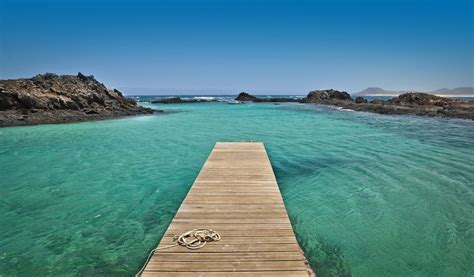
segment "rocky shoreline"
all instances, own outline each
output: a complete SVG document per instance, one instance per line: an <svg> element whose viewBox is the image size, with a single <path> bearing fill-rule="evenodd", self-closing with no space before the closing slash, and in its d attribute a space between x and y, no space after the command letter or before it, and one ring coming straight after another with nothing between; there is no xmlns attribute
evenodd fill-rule
<svg viewBox="0 0 474 277"><path fill-rule="evenodd" d="M80 73L76 75L58 75L50 73L38 75L28 79L0 80L0 127L49 123L63 123L105 119L144 114L150 114L160 111L138 106L135 100L124 97L122 93L115 89L111 90L91 76L86 76Z"/></svg>
<svg viewBox="0 0 474 277"><path fill-rule="evenodd" d="M38 75L28 79L0 80L0 127L49 123L63 123L105 119L144 114L150 114L161 111L139 106L134 99L124 97L122 93L115 89L109 89L92 76L86 76L80 73L76 75L58 75L50 73ZM305 98L259 98L243 91L234 99L239 102L273 103L286 102L293 102L328 105L358 111L397 115L417 115L424 116L457 118L474 120L474 101L445 98L425 93L405 93L386 101L377 99L369 101L362 97L357 97L353 100L349 93L332 89L311 91ZM171 97L153 101L150 103L169 104L192 103L212 102L217 100L193 99L183 99L179 97Z"/></svg>
<svg viewBox="0 0 474 277"><path fill-rule="evenodd" d="M474 101L469 101L457 99L451 99L437 96L425 93L416 93L418 92L405 93L388 100L382 100L376 99L369 102L363 97L352 98L350 94L346 92L331 89L327 90L317 90L309 92L307 96L301 99L289 99L283 98L288 101L281 101L282 98L276 98L276 101L271 101L275 98L259 98L244 92L240 93L235 100L253 102L295 102L327 105L334 106L357 111L396 115L414 115L436 117L443 117L467 119L474 120Z"/></svg>

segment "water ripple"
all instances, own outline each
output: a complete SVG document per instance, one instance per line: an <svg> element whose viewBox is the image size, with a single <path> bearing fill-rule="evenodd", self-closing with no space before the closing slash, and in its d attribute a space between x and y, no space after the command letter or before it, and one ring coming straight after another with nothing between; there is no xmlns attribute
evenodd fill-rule
<svg viewBox="0 0 474 277"><path fill-rule="evenodd" d="M49 125L0 129L0 167L2 171L0 182L0 272L8 276L23 275L99 275L130 276L138 270L149 250L157 244L216 141L264 141L300 244L318 276L474 276L471 262L474 245L474 123L467 121L343 112L319 106L296 104L257 104L235 105L214 103L198 105L178 105L154 106L172 112L162 115L62 125Z"/></svg>

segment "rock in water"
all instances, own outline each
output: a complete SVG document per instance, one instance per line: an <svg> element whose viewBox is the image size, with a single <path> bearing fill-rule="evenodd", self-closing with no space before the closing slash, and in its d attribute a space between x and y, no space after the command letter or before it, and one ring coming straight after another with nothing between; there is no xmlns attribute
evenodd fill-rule
<svg viewBox="0 0 474 277"><path fill-rule="evenodd" d="M360 97L356 97L355 102L357 104L366 103L368 102L365 98L358 96Z"/></svg>
<svg viewBox="0 0 474 277"><path fill-rule="evenodd" d="M124 97L120 91L107 89L105 85L99 82L92 76L86 76L79 72L77 76L69 75L58 75L51 73L36 75L29 79L0 80L0 126L27 125L33 124L69 122L96 119L102 119L132 115L153 113L154 110L138 106L135 100Z"/></svg>
<svg viewBox="0 0 474 277"><path fill-rule="evenodd" d="M303 101L303 102L310 103L333 104L343 101L353 102L351 101L353 101L349 93L332 89L327 89L329 90L317 90L309 92L307 96Z"/></svg>
<svg viewBox="0 0 474 277"><path fill-rule="evenodd" d="M408 93L402 94L397 97L390 99L389 102L398 105L429 105L442 106L447 105L452 103L454 100L446 98L425 93L418 93L412 92Z"/></svg>
<svg viewBox="0 0 474 277"><path fill-rule="evenodd" d="M398 96L387 101L376 99L369 102L361 97L357 97L354 102L347 92L330 89L328 90L321 90L311 91L302 102L309 103L329 105L333 105L347 109L384 114L394 114L432 116L459 118L474 120L474 101L470 101L455 99L450 99L424 93L406 93Z"/></svg>
<svg viewBox="0 0 474 277"><path fill-rule="evenodd" d="M255 96L245 92L241 92L235 99L236 101L247 102L271 103L282 102L299 102L302 100L295 98L273 97L271 97L259 98Z"/></svg>
<svg viewBox="0 0 474 277"><path fill-rule="evenodd" d="M179 97L173 97L171 98L163 98L159 100L155 100L150 102L154 104L160 103L163 104L174 104L183 103L183 100Z"/></svg>
<svg viewBox="0 0 474 277"><path fill-rule="evenodd" d="M374 100L370 101L370 104L378 105L382 105L386 102L380 99L372 99Z"/></svg>
<svg viewBox="0 0 474 277"><path fill-rule="evenodd" d="M250 95L251 94L245 92L241 92L235 99L237 101L255 102L259 100L258 99L256 96Z"/></svg>

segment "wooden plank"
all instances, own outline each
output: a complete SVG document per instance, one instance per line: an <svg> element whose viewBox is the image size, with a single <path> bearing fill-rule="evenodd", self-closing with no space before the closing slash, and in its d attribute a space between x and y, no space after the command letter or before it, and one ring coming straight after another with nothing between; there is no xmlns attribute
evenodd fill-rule
<svg viewBox="0 0 474 277"><path fill-rule="evenodd" d="M142 276L147 276L147 277L151 276L174 277L193 277L197 276L204 277L212 277L241 276L245 277L250 276L267 276L271 277L274 276L295 277L308 276L308 272L305 270L303 271L259 271L257 274L255 271L245 272L244 271L234 272L226 271L228 272L204 272L200 271L196 272L158 272L148 271L143 273Z"/></svg>
<svg viewBox="0 0 474 277"><path fill-rule="evenodd" d="M287 220L283 212L279 213L264 213L262 212L249 214L244 212L224 213L226 212L187 212L185 213L181 212L176 214L175 219L230 219L239 220L246 219L250 220L263 219L283 219Z"/></svg>
<svg viewBox="0 0 474 277"><path fill-rule="evenodd" d="M225 253L248 252L253 252L251 253L260 252L294 252L299 253L300 251L299 245L297 243L279 244L270 244L260 243L262 244L252 243L226 244L223 242L218 243L208 243L205 247L195 250L191 250L195 253L200 253L204 252L209 253ZM163 253L167 252L180 253L186 253L190 251L190 250L184 247L173 247L169 248L165 248L159 251ZM169 246L169 244L159 244L162 246Z"/></svg>
<svg viewBox="0 0 474 277"><path fill-rule="evenodd" d="M217 143L160 242L158 247L145 268L142 276L296 276L315 276L309 267L296 239L268 157L262 143ZM208 228L220 233L221 241L207 243L203 248L192 250L179 246L175 246L174 236L198 228Z"/></svg>
<svg viewBox="0 0 474 277"><path fill-rule="evenodd" d="M283 270L304 270L305 266L303 261L239 261L235 262L227 261L222 262L218 261L210 261L206 262L204 267L202 261L196 262L175 262L153 261L148 264L149 270L162 271L234 271L263 271L276 270L274 271Z"/></svg>
<svg viewBox="0 0 474 277"><path fill-rule="evenodd" d="M278 244L283 243L283 244L288 243L297 243L297 242L294 236L281 236L277 237L273 236L269 237L262 236L250 237L242 237L228 236L221 239L221 242L225 244L243 244L247 243L260 244L274 244L274 243ZM173 244L174 242L173 237L168 237L164 236L161 241L161 244Z"/></svg>
<svg viewBox="0 0 474 277"><path fill-rule="evenodd" d="M272 193L279 192L279 190L273 186L241 186L237 187L235 186L213 185L207 186L204 184L200 184L200 185L192 188L191 190L194 192L204 192L208 193L215 192L236 193L255 192L270 192Z"/></svg>
<svg viewBox="0 0 474 277"><path fill-rule="evenodd" d="M261 229L257 231L253 232L249 232L249 230L224 230L212 229L219 232L218 233L222 236L227 236L250 237L273 236L290 236L295 234L289 229L282 230L280 229L275 230L269 229ZM183 229L185 228L181 229L176 229L170 230L169 234L165 233L165 236L170 236L172 237L176 235L176 234L180 234L193 229L195 228L187 229Z"/></svg>
<svg viewBox="0 0 474 277"><path fill-rule="evenodd" d="M225 222L227 224L242 224L240 223L249 224L283 224L288 225L288 218L268 218L268 213L266 218L216 218L211 215L213 214L206 214L209 216L206 218L196 218L198 217L190 218L186 218L184 219L175 217L173 222L178 223L196 223L213 224Z"/></svg>
<svg viewBox="0 0 474 277"><path fill-rule="evenodd" d="M286 261L290 260L299 261L304 261L303 256L298 252L240 252L238 253L201 253L192 256L192 261L217 261L215 260L224 261ZM189 261L189 253L165 253L157 252L153 257L151 261L180 261L185 262Z"/></svg>
<svg viewBox="0 0 474 277"><path fill-rule="evenodd" d="M208 203L208 204L201 203L199 204L185 203L180 207L179 211L187 212L188 211L217 211L236 212L243 211L251 213L254 212L262 212L262 211L271 213L276 212L286 212L284 205L282 203L258 204L253 204L243 205L223 203L219 204L212 204Z"/></svg>
<svg viewBox="0 0 474 277"><path fill-rule="evenodd" d="M226 230L233 231L231 230L246 231L250 231L258 233L258 230L268 230L266 229L275 230L292 230L291 224L271 224L237 223L234 224L225 222L220 222L218 223L209 223L205 225L212 225L212 230L222 230L222 231ZM202 228L202 223L190 222L185 223L179 222L173 222L170 226L169 230L182 230L188 228L194 229L197 228Z"/></svg>

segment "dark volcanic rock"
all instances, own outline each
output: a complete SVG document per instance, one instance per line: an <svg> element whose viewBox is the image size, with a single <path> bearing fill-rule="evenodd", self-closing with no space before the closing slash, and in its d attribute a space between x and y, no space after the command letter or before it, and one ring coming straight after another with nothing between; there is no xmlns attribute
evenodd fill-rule
<svg viewBox="0 0 474 277"><path fill-rule="evenodd" d="M349 93L342 91L338 91L333 89L329 89L327 90L319 90L311 91L303 101L306 103L313 103L330 104L334 104L342 102L351 102L353 101Z"/></svg>
<svg viewBox="0 0 474 277"><path fill-rule="evenodd" d="M413 93L408 93L402 94L397 97L393 98L388 101L393 104L405 106L420 105L442 106L450 104L454 101L453 100L433 95L425 93L417 93L411 92Z"/></svg>
<svg viewBox="0 0 474 277"><path fill-rule="evenodd" d="M365 98L358 96L360 97L356 97L355 102L357 104L366 103L368 102Z"/></svg>
<svg viewBox="0 0 474 277"><path fill-rule="evenodd" d="M173 97L171 98L163 98L158 100L154 100L150 102L152 103L170 104L183 103L183 100L179 97Z"/></svg>
<svg viewBox="0 0 474 277"><path fill-rule="evenodd" d="M92 76L87 76L80 73L76 76L70 75L58 75L50 73L35 76L29 79L0 80L0 126L27 125L45 123L57 123L109 118L141 114L149 114L155 111L151 109L137 106L135 100L124 97L120 91L107 89L104 84L100 83Z"/></svg>
<svg viewBox="0 0 474 277"><path fill-rule="evenodd" d="M258 98L256 96L250 95L251 94L244 92L242 92L234 99L238 101L243 101L254 102L258 101Z"/></svg>
<svg viewBox="0 0 474 277"><path fill-rule="evenodd" d="M156 104L174 104L191 103L195 103L212 102L216 102L217 100L196 99L183 99L179 97L173 97L169 98L162 98L158 100L155 100L151 101L151 103Z"/></svg>
<svg viewBox="0 0 474 277"><path fill-rule="evenodd" d="M354 103L348 93L331 89L327 90L312 91L308 95L302 102L337 106L346 109L384 114L420 115L425 116L436 116L469 119L474 120L474 101L457 100L449 99L424 93L405 93L386 101L375 99L369 102L365 99L361 97L357 97Z"/></svg>
<svg viewBox="0 0 474 277"><path fill-rule="evenodd" d="M259 98L245 92L242 92L234 99L238 101L251 102L270 103L279 102L300 102L300 99L288 98L279 97Z"/></svg>
<svg viewBox="0 0 474 277"><path fill-rule="evenodd" d="M370 100L370 104L378 105L382 105L386 102L384 101L379 99L375 99L371 101Z"/></svg>
<svg viewBox="0 0 474 277"><path fill-rule="evenodd" d="M446 117L469 119L474 120L474 102L449 99L424 93L406 93L386 101L377 99L373 100L369 103L363 103L357 104L347 103L339 106L344 108L359 111L371 112L383 114L390 114L394 115L398 114L407 115L412 115Z"/></svg>

